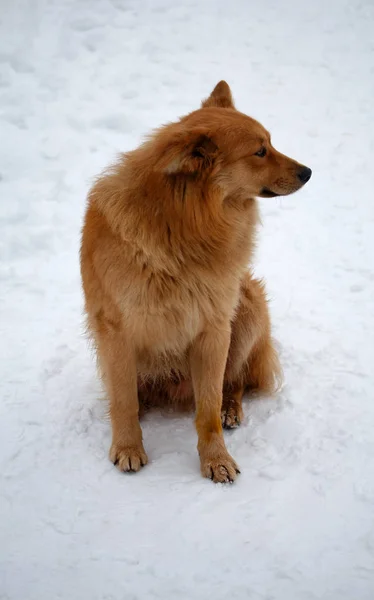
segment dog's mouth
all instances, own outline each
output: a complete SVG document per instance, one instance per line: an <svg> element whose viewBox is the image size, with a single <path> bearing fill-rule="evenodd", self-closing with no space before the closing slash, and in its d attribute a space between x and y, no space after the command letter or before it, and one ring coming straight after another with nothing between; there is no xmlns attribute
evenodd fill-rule
<svg viewBox="0 0 374 600"><path fill-rule="evenodd" d="M260 197L268 198L275 197L279 196L281 194L278 194L272 191L268 188L263 188L260 193Z"/></svg>

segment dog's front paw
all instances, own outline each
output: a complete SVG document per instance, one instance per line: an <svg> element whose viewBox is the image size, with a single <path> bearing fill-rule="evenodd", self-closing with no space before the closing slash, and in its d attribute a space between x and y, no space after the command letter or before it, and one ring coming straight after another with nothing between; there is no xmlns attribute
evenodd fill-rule
<svg viewBox="0 0 374 600"><path fill-rule="evenodd" d="M110 450L109 456L114 465L121 471L126 472L135 472L139 471L141 467L147 464L148 460L147 456L141 443L137 445L128 446L121 444L113 443Z"/></svg>
<svg viewBox="0 0 374 600"><path fill-rule="evenodd" d="M203 476L211 479L216 483L232 483L240 472L239 468L233 458L227 453L216 456L207 458L201 458L201 471Z"/></svg>

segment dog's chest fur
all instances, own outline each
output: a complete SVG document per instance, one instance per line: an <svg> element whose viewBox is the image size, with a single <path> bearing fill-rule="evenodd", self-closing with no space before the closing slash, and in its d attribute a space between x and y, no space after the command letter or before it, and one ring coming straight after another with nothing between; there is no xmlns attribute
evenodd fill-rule
<svg viewBox="0 0 374 600"><path fill-rule="evenodd" d="M178 357L183 356L193 340L207 325L220 325L233 319L238 300L241 278L247 269L252 247L253 232L249 230L245 218L239 230L235 232L227 248L220 247L216 254L210 252L204 255L204 244L191 255L188 249L181 250L182 259L176 260L172 252L164 248L158 254L146 255L138 249L126 244L123 249L127 259L128 274L123 280L118 273L118 292L117 299L126 329L130 329L133 337L136 338L139 352L145 356L149 354L154 362L156 356L170 356L178 363ZM148 363L145 371L151 369Z"/></svg>
<svg viewBox="0 0 374 600"><path fill-rule="evenodd" d="M190 222L161 213L139 219L139 208L134 204L115 204L114 195L97 204L94 193L86 215L85 238L81 254L86 266L82 275L86 288L86 298L90 298L96 306L87 307L89 314L96 314L108 324L122 330L136 347L138 358L138 372L151 376L168 375L171 369L182 373L186 370L188 349L195 338L208 326L229 327L237 306L241 280L248 267L253 249L257 216L256 201L250 200L239 206L229 203L217 211L216 221L206 218L207 228L200 226L195 229L195 215L190 215ZM87 294L87 280L93 289ZM91 226L96 235L90 239Z"/></svg>

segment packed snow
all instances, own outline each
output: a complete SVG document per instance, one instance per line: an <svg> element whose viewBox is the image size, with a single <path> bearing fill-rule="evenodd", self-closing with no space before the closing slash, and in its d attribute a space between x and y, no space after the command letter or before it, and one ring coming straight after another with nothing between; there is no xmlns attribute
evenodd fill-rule
<svg viewBox="0 0 374 600"><path fill-rule="evenodd" d="M180 0L37 0L4 0L1 7L0 56L1 379L0 598L6 600L125 600L164 599L203 600L372 600L374 596L374 209L373 188L374 140L374 3L370 0L263 0ZM242 469L235 485L216 485L200 477L193 417L149 413L142 424L150 464L136 475L120 474L109 461L110 430L105 399L84 332L78 254L86 193L94 176L121 152L134 148L151 129L196 108L223 77L230 83L238 108L260 120L271 132L275 147L313 168L313 177L304 190L289 198L261 200L262 217L255 271L267 281L274 327L285 375L285 385L277 397L246 402L244 425L226 436L227 447Z"/></svg>

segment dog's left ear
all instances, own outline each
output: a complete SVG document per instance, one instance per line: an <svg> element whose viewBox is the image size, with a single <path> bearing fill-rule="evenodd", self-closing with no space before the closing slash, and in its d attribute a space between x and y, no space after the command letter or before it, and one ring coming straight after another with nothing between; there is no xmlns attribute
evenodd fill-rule
<svg viewBox="0 0 374 600"><path fill-rule="evenodd" d="M200 128L187 132L179 133L168 145L163 156L158 162L156 166L156 170L161 170L169 174L196 174L204 171L212 165L218 153L218 147L210 135L204 130Z"/></svg>
<svg viewBox="0 0 374 600"><path fill-rule="evenodd" d="M226 81L222 80L216 86L208 98L202 102L202 108L210 107L231 108L235 108L230 88Z"/></svg>

